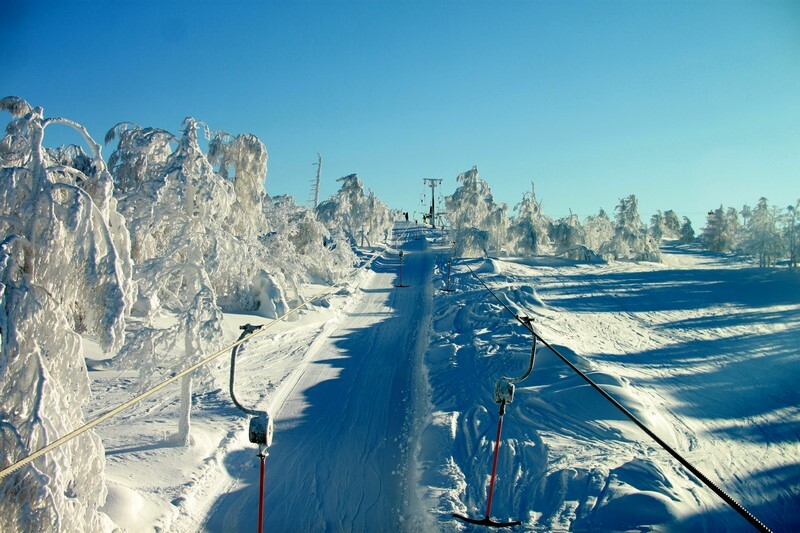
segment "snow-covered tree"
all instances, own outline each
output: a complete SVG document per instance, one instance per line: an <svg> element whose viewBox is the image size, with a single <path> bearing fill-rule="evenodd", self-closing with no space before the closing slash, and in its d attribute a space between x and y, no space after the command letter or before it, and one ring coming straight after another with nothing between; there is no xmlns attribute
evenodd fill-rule
<svg viewBox="0 0 800 533"><path fill-rule="evenodd" d="M766 198L762 197L758 202L757 206L753 209L752 214L748 221L747 236L742 246L744 253L758 257L760 267L772 266L781 255L783 251L783 243L781 233L777 226L778 218L778 212L769 206Z"/></svg>
<svg viewBox="0 0 800 533"><path fill-rule="evenodd" d="M647 229L642 223L638 213L638 201L634 194L622 199L617 207L615 232L610 242L602 246L600 251L603 256L613 258L617 260L652 261L660 262L661 256L657 244L648 238Z"/></svg>
<svg viewBox="0 0 800 533"><path fill-rule="evenodd" d="M113 199L113 180L107 170L99 146L82 126L64 118L44 118L43 111L14 96L0 100L0 108L12 112L7 135L0 143L0 299L0 441L0 466L8 466L84 423L82 411L90 393L80 334L98 339L105 350L113 353L121 347L125 329L125 316L131 305L130 253L127 229ZM105 499L103 447L95 433L90 431L0 481L0 530L100 530L107 519L99 510ZM42 146L45 130L55 123L71 127L83 135L93 157L78 149L49 152Z"/></svg>
<svg viewBox="0 0 800 533"><path fill-rule="evenodd" d="M339 191L329 199L320 203L316 210L318 219L333 233L342 231L353 244L360 244L364 239L369 246L387 241L393 222L390 210L377 198L373 192L365 193L363 184L355 173L336 180L342 184Z"/></svg>
<svg viewBox="0 0 800 533"><path fill-rule="evenodd" d="M266 250L257 239L266 226L261 204L264 197L263 179L266 174L266 148L252 136L233 137L221 133L212 138L213 161L224 171L218 173L198 145L198 130L202 128L209 136L207 126L187 117L181 137L176 139L166 132L127 124L115 127L106 138L110 141L118 134L121 140L111 159L119 173L117 181L125 187L119 194L120 205L130 223L139 292L135 310L138 320L131 325L123 356L140 371L142 388L163 377L156 369L179 370L202 358L221 343L222 308L256 310L261 303L273 316L286 306L281 285L266 269ZM181 404L177 439L187 445L190 441L190 415L193 377L188 375L182 381ZM207 370L201 370L197 376L203 386L211 384ZM170 316L171 327L160 326L164 316ZM232 177L227 171L231 166L235 173Z"/></svg>
<svg viewBox="0 0 800 533"><path fill-rule="evenodd" d="M342 235L332 235L329 231L317 218L315 212L305 206L297 206L292 196L276 196L265 203L265 214L269 230L262 240L267 248L271 262L280 268L284 275L293 279L295 284L306 279L311 280L315 279L330 283L337 281L350 270L356 262L356 257L351 248Z"/></svg>
<svg viewBox="0 0 800 533"><path fill-rule="evenodd" d="M691 220L687 217L683 217L683 222L680 228L679 235L681 245L682 244L689 244L695 241L695 232L692 226Z"/></svg>
<svg viewBox="0 0 800 533"><path fill-rule="evenodd" d="M525 193L522 200L515 208L517 215L512 217L508 231L511 252L519 255L530 256L549 252L553 249L549 236L549 231L553 221L543 214L542 202L537 200L533 184L531 184L531 191Z"/></svg>
<svg viewBox="0 0 800 533"><path fill-rule="evenodd" d="M737 245L737 238L736 231L739 224L735 224L729 214L721 204L719 208L708 212L706 225L702 231L700 236L700 240L704 247L709 250L719 252L730 252L735 250Z"/></svg>
<svg viewBox="0 0 800 533"><path fill-rule="evenodd" d="M604 210L600 209L597 215L588 216L583 223L585 238L585 243L588 248L594 251L599 251L605 243L610 242L614 235L614 225Z"/></svg>
<svg viewBox="0 0 800 533"><path fill-rule="evenodd" d="M252 241L266 232L266 223L263 213L263 205L266 195L264 183L267 172L267 164L268 156L266 148L258 138L251 134L244 134L234 137L224 132L217 132L209 143L208 161L213 165L218 165L220 177L233 183L234 191L234 200L228 214L227 227L236 238L246 241ZM230 176L230 167L235 172Z"/></svg>
<svg viewBox="0 0 800 533"><path fill-rule="evenodd" d="M742 226L747 229L749 222L752 215L752 208L745 204L742 208L740 212L742 219Z"/></svg>
<svg viewBox="0 0 800 533"><path fill-rule="evenodd" d="M656 245L659 245L664 237L668 237L670 235L670 231L667 225L665 216L659 209L651 218L651 224L649 232L650 238L654 241Z"/></svg>
<svg viewBox="0 0 800 533"><path fill-rule="evenodd" d="M585 257L584 243L585 241L585 235L578 216L572 213L568 216L557 220L552 227L550 234L553 242L556 247L556 255L564 255L571 259L580 260Z"/></svg>
<svg viewBox="0 0 800 533"><path fill-rule="evenodd" d="M789 266L796 269L800 252L800 220L797 218L800 213L800 199L798 199L795 204L787 207L787 209L784 232L784 237L788 251L789 259Z"/></svg>
<svg viewBox="0 0 800 533"><path fill-rule="evenodd" d="M119 123L106 134L104 141L106 145L118 138L118 144L116 149L109 158L109 166L115 182L115 193L129 195L135 192L153 185L150 181L151 177L166 175L166 162L178 140L173 134L165 130L154 128L142 128L132 122ZM141 192L147 195L147 190Z"/></svg>
<svg viewBox="0 0 800 533"><path fill-rule="evenodd" d="M461 184L452 195L444 198L452 228L452 235L455 242L455 254L462 256L486 255L491 251L500 252L505 242L508 222L507 205L495 203L488 183L480 177L476 167L459 175L456 180Z"/></svg>
<svg viewBox="0 0 800 533"><path fill-rule="evenodd" d="M674 210L668 210L663 213L664 220L664 224L668 232L664 235L668 238L674 238L680 235L682 224L678 216Z"/></svg>
<svg viewBox="0 0 800 533"><path fill-rule="evenodd" d="M726 211L725 216L725 223L728 231L733 237L733 250L736 250L741 242L743 241L745 228L741 226L739 219L739 215L736 209L730 206Z"/></svg>

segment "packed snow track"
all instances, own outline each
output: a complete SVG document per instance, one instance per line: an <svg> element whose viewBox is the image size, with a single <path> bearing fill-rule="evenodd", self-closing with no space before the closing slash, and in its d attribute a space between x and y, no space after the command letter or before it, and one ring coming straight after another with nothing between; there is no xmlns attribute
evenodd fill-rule
<svg viewBox="0 0 800 533"><path fill-rule="evenodd" d="M374 262L372 278L361 289L361 300L338 330L328 337L275 414L275 438L267 459L265 529L269 531L356 530L398 530L406 517L407 493L412 490L409 471L409 444L417 381L422 380L421 361L429 320L433 255L424 239L403 242L403 283L410 286L397 289L400 258L396 251L388 251ZM249 464L231 490L219 496L204 526L205 531L255 530L257 525L258 493L258 472L254 450L229 459L229 463Z"/></svg>

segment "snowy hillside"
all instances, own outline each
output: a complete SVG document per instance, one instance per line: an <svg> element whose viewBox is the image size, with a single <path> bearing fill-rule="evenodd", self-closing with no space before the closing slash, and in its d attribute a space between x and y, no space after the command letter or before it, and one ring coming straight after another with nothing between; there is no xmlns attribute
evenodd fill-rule
<svg viewBox="0 0 800 533"><path fill-rule="evenodd" d="M478 259L457 261L451 275L452 292L443 292L450 250L402 228L395 230L396 242L347 290L245 347L236 393L254 405L269 406L276 418L275 440L267 460L266 523L269 530L472 530L450 516L454 511L483 518L497 415L491 392L498 377L521 375L532 347L530 335L507 315L467 270L468 264L511 305L535 319L534 328L686 457L777 532L795 530L800 523L796 510L800 493L797 394L800 305L800 280L795 272L757 269L721 256L671 244L663 248L664 263L587 264L551 259L533 261ZM506 414L492 516L522 520L524 530L751 530L749 526L541 346L531 378L519 385ZM178 401L168 394L99 431L107 448L110 497L105 509L117 524L132 531L157 526L175 531L249 529L256 525L258 473L255 447L247 442L244 418L231 406L225 389L198 395L194 426L198 436L189 448L160 445ZM97 365L91 374L97 394L92 408L99 411L128 393L126 375ZM228 315L226 338L236 338L235 325L258 317ZM404 288L398 288L399 250L404 250ZM223 361L215 371L223 379L228 365Z"/></svg>
<svg viewBox="0 0 800 533"><path fill-rule="evenodd" d="M796 530L800 525L797 459L800 455L797 381L800 376L797 347L800 336L800 278L795 271L758 269L718 256L671 244L664 249L664 263L590 265L545 259L525 263L492 259L466 261L483 279L535 320L533 327L669 443L776 531ZM529 529L625 530L662 526L672 530L748 530L752 527L694 479L546 349L540 348L532 377L518 388L515 400L508 408L492 515L519 519ZM491 401L494 382L498 377L521 375L525 368L532 339L470 275L462 262L451 279L455 292L440 294L435 301L433 333L425 361L428 367L431 416L418 448L419 481L424 507L431 509L437 527L444 530L457 527L449 513L460 512L483 518L498 409ZM446 276L446 265L439 259L439 276Z"/></svg>

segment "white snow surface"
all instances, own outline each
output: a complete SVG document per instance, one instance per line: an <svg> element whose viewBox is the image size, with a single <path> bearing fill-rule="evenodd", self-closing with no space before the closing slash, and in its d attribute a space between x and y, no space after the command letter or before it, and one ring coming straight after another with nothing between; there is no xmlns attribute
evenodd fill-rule
<svg viewBox="0 0 800 533"><path fill-rule="evenodd" d="M558 259L464 259L454 264L450 292L443 292L450 250L420 239L401 222L394 228L398 242L347 288L245 345L237 363L237 395L244 404L270 409L275 421L275 436L266 461L266 531L476 531L451 517L453 511L483 519L497 419L491 393L498 378L523 374L530 353L531 337L467 271L468 264L518 313L533 317L536 330L675 448L776 532L800 529L800 412L796 385L800 376L800 274L784 269L766 269L668 242L662 247L663 263L588 264ZM492 517L522 520L522 530L585 530L750 531L750 526L542 346L531 377L519 385L505 415ZM216 531L253 530L257 522L258 464L255 446L247 441L247 420L230 402L227 387L194 395L193 442L188 448L172 444L178 400L177 385L98 429L106 449L109 498L103 510L124 530ZM93 360L88 353L94 398L86 415L91 417L132 396L135 374ZM234 341L241 323L263 323L258 315L225 315L225 339ZM228 360L223 356L212 370L220 384L227 384ZM404 288L398 288L399 250L403 250Z"/></svg>

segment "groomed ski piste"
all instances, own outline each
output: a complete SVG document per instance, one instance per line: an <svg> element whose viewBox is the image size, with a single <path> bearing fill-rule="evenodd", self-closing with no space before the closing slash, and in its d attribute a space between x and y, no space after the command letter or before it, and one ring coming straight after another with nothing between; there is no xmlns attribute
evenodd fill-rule
<svg viewBox="0 0 800 533"><path fill-rule="evenodd" d="M550 258L523 260L513 258L455 259L446 293L449 247L441 232L399 222L389 247L362 251L362 261L375 252L378 257L339 291L246 344L237 362L237 395L242 402L272 412L276 433L266 461L265 531L476 531L482 529L453 519L452 512L483 518L498 414L492 391L498 378L523 374L533 339L482 286L478 277L518 314L533 318L533 328L677 451L776 532L800 529L800 417L797 386L800 376L800 275L787 269L760 269L731 257L667 243L662 264L617 262L590 264ZM545 348L539 347L532 376L518 386L503 425L492 517L522 521L516 530L643 531L749 531L753 528ZM247 441L247 419L232 405L227 389L228 361L222 356L212 369L221 388L195 396L190 447L169 444L178 408L177 390L157 395L98 429L106 449L109 496L104 511L124 530L215 531L256 530L258 506L258 449ZM87 418L131 397L132 376L99 361L89 361L94 399ZM236 340L240 324L264 321L258 316L226 315L226 340ZM403 250L403 285L398 277Z"/></svg>

